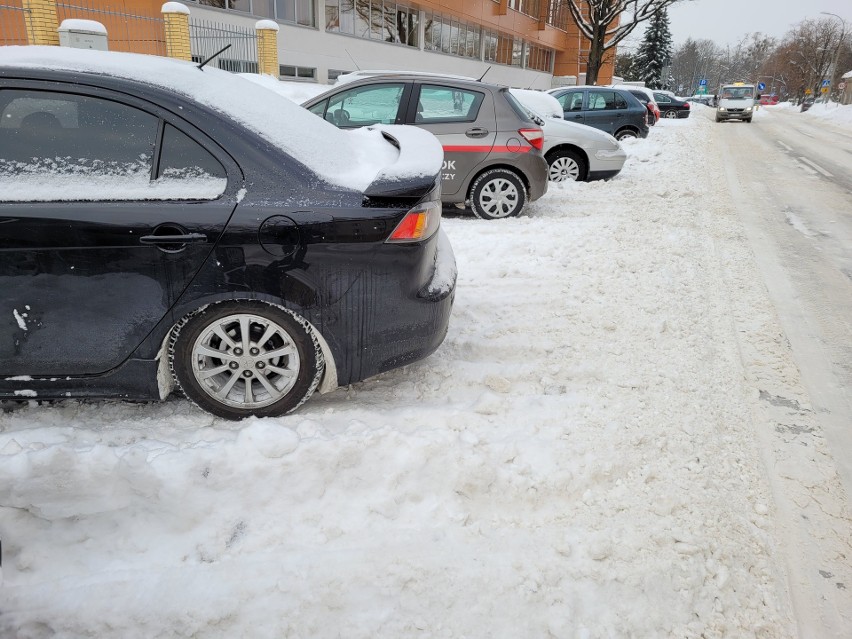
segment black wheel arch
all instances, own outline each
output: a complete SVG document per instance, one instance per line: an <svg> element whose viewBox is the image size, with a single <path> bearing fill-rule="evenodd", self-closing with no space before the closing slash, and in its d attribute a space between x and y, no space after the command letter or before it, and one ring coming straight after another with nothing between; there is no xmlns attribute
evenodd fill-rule
<svg viewBox="0 0 852 639"><path fill-rule="evenodd" d="M585 175L580 179L584 180L588 177L590 162L588 154L583 148L569 143L564 143L554 147L547 152L545 156L546 161L550 164L550 158L561 151L571 151L579 154L585 163Z"/></svg>

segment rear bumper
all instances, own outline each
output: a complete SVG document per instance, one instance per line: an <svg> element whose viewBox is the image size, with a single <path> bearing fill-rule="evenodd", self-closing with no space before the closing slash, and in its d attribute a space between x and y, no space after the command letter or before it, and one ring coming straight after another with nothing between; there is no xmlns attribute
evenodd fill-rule
<svg viewBox="0 0 852 639"><path fill-rule="evenodd" d="M413 281L396 277L392 273L405 270L388 268L396 259L390 251L387 256L378 256L370 282L359 282L358 288L364 285L381 286L385 289L385 295L372 297L366 308L361 308L360 318L344 318L346 301L342 300L340 323L334 327L325 326L325 336L332 336L332 341L347 337L338 333L345 325L360 332L360 340L351 334L347 338L360 345L359 349L350 349L343 361L336 361L339 386L354 383L427 357L439 347L446 335L453 306L457 274L455 257L449 240L442 229L427 244L434 244L434 261L424 281L418 285ZM364 291L353 291L356 297L364 300ZM411 246L411 251L422 250L427 247ZM398 295L390 296L390 291L396 291Z"/></svg>
<svg viewBox="0 0 852 639"><path fill-rule="evenodd" d="M541 153L536 152L535 154L530 153L527 157L529 164L526 172L529 179L529 200L532 201L536 200L543 196L547 191L548 185L548 166L546 161Z"/></svg>

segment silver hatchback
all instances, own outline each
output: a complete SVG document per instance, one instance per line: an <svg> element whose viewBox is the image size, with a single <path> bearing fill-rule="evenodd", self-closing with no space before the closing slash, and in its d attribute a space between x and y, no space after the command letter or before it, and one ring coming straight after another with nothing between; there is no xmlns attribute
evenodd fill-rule
<svg viewBox="0 0 852 639"><path fill-rule="evenodd" d="M304 103L303 107L341 128L353 128L378 124L410 124L429 131L437 137L443 147L442 200L445 204L468 205L477 216L484 219L497 219L518 216L527 202L540 198L547 191L548 167L542 154L543 132L506 88L470 79L417 73L387 73L367 75L338 85Z"/></svg>

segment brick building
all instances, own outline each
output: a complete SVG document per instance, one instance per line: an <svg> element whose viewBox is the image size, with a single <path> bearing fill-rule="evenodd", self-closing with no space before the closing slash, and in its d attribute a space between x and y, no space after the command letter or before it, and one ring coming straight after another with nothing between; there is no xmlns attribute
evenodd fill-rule
<svg viewBox="0 0 852 639"><path fill-rule="evenodd" d="M560 0L426 0L393 2L388 0L186 0L190 13L193 55L207 53L203 40L213 40L212 32L223 34L231 29L249 33L259 19L271 19L279 24L278 43L279 72L282 78L328 83L342 73L363 69L404 69L479 76L490 66L486 79L505 84L543 89L551 87L555 77L564 78L557 83L583 82L588 42L580 34L567 9ZM80 9L81 1L56 0L60 20L65 17L86 18L103 22L109 33L110 49L155 52L157 36L126 28L117 14L128 14L151 21L161 20L162 0L89 0L89 15ZM251 47L235 47L222 56L226 67L241 71L257 70ZM600 84L611 82L613 65L610 61L599 74ZM7 0L18 5L35 0Z"/></svg>

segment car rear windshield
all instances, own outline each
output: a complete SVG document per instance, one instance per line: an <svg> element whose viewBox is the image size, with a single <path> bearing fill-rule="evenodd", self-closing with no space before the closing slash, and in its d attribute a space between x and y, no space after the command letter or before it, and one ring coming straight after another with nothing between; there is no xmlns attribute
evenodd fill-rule
<svg viewBox="0 0 852 639"><path fill-rule="evenodd" d="M506 99L514 111L523 122L534 124L527 113L527 111L507 89L501 91L501 93Z"/></svg>

